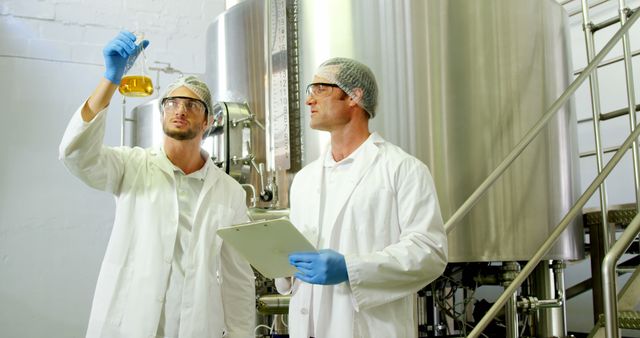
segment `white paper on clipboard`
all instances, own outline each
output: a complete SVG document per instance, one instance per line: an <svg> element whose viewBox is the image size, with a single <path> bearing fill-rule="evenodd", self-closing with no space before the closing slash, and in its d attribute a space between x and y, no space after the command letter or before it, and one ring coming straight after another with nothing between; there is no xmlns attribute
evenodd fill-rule
<svg viewBox="0 0 640 338"><path fill-rule="evenodd" d="M291 265L288 260L288 254L295 252L317 252L316 248L295 227L287 218L264 220L240 224L225 228L218 229L217 234L223 239L225 243L229 244L237 251L257 270L265 277L270 278L286 277L291 276L296 272L296 268Z"/></svg>

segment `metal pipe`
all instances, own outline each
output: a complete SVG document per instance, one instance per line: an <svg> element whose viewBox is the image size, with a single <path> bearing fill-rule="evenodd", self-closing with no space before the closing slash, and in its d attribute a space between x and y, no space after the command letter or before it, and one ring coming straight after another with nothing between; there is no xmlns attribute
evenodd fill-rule
<svg viewBox="0 0 640 338"><path fill-rule="evenodd" d="M603 278L603 298L604 304L605 330L607 338L615 338L619 337L618 328L617 309L616 280L615 265L630 244L636 237L640 231L640 215L636 215L630 224L612 247L603 260L602 272ZM636 131L640 128L636 127Z"/></svg>
<svg viewBox="0 0 640 338"><path fill-rule="evenodd" d="M126 111L126 98L124 95L122 98L122 106L121 119L120 142L120 146L125 146L124 141L125 137L124 135L125 131Z"/></svg>
<svg viewBox="0 0 640 338"><path fill-rule="evenodd" d="M257 196L255 187L251 184L242 184L241 185L243 188L247 188L251 191L252 195L250 199L251 204L250 208L256 208ZM247 210L247 213L250 217L249 211L250 210Z"/></svg>
<svg viewBox="0 0 640 338"><path fill-rule="evenodd" d="M621 17L617 16L606 20L597 24L594 24L590 27L592 31L592 33L594 33L600 30L613 25L619 22L620 22L620 18Z"/></svg>
<svg viewBox="0 0 640 338"><path fill-rule="evenodd" d="M547 260L542 260L534 270L528 280L532 285L528 297L520 297L518 303L519 308L531 313L531 316L537 320L531 320L536 330L531 335L537 337L567 337L564 333L563 308L563 299L558 296L564 293L562 291L558 292L555 274L551 274L551 263Z"/></svg>
<svg viewBox="0 0 640 338"><path fill-rule="evenodd" d="M593 243L592 248L591 271L599 271L601 268L601 259L610 247L610 238L607 208L607 198L605 181L603 181L599 189L599 199L601 223L599 225L600 240ZM603 156L600 125L601 109L598 75L597 70L590 74L589 81L592 112L592 125L594 137L595 149L596 167L599 174L602 171L603 163ZM587 0L582 0L582 6L583 28L588 62L592 60L595 53L594 26L589 17L589 9L587 4ZM594 322L598 320L597 319L602 312L602 298L601 294L597 292L592 292ZM602 286L601 276L598 274L593 274L594 290L601 290Z"/></svg>
<svg viewBox="0 0 640 338"><path fill-rule="evenodd" d="M259 296L256 302L256 308L259 314L287 314L291 297L291 295L283 295L275 294L273 295L265 295Z"/></svg>
<svg viewBox="0 0 640 338"><path fill-rule="evenodd" d="M505 310L506 332L506 337L511 338L518 338L519 336L518 314L517 311L517 293L513 292L506 305Z"/></svg>
<svg viewBox="0 0 640 338"><path fill-rule="evenodd" d="M122 107L121 117L120 136L120 146L125 146L125 138L126 122L130 122L132 123L136 122L136 120L132 118L127 118L126 115L126 98L127 97L123 96Z"/></svg>
<svg viewBox="0 0 640 338"><path fill-rule="evenodd" d="M636 124L635 106L636 107L633 73L629 35L627 32L622 38L626 84L628 105L629 123L630 131L632 131ZM636 210L640 210L640 183L639 164L638 143L637 141L632 144L632 153L633 173L635 186L636 206ZM619 14L620 22L623 26L625 24L630 10L626 7L625 0L619 0Z"/></svg>
<svg viewBox="0 0 640 338"><path fill-rule="evenodd" d="M593 121L593 126L595 145L597 169L598 173L602 171L603 163L603 159L600 125L601 106L600 101L599 84L597 70L590 74L589 80L590 86ZM604 253L609 249L609 240L606 187L604 180L599 189L602 232L604 239L602 242ZM593 34L593 30L589 28L591 24L589 17L587 0L582 0L583 22L583 28L585 33L585 37L587 53L587 60L591 62L595 53L595 43Z"/></svg>
<svg viewBox="0 0 640 338"><path fill-rule="evenodd" d="M556 297L561 303L559 311L553 310L558 318L560 328L559 329L562 337L567 337L566 318L566 295L565 288L564 273L566 266L564 262L560 260L553 261L552 267L554 275L555 286L556 292Z"/></svg>
<svg viewBox="0 0 640 338"><path fill-rule="evenodd" d="M505 308L506 337L513 338L518 338L519 334L518 313L518 296L517 291L513 291L509 299ZM508 287L515 278L520 270L520 265L514 261L504 263L501 269L501 273L503 280L502 284L505 288Z"/></svg>
<svg viewBox="0 0 640 338"><path fill-rule="evenodd" d="M579 154L580 159L581 158L588 157L596 155L596 151L594 150L590 150L592 151L587 151ZM616 151L620 148L618 147L609 147L604 149L603 148L603 153L611 153Z"/></svg>
<svg viewBox="0 0 640 338"><path fill-rule="evenodd" d="M549 309L558 308L563 306L563 301L560 299L538 299L535 297L522 297L517 303L517 307L529 311L537 311L540 309ZM548 333L541 329L541 331L548 335Z"/></svg>
<svg viewBox="0 0 640 338"><path fill-rule="evenodd" d="M541 259L553 245L558 238L576 216L581 213L583 207L604 179L613 169L620 160L633 141L640 135L640 128L636 127L633 132L627 138L624 143L594 180L576 202L574 205L555 228L548 239L542 245L514 280L493 305L472 331L468 337L474 338L479 336L481 333L495 316L511 295L522 283L530 274ZM640 11L635 13L630 21L631 25L638 17Z"/></svg>
<svg viewBox="0 0 640 338"><path fill-rule="evenodd" d="M638 19L640 11L636 10L627 23L620 28L611 39L587 66L584 72L577 77L568 87L565 91L550 107L536 124L514 148L511 152L503 161L471 195L463 204L447 221L445 225L446 232L449 233L455 228L459 220L463 218L491 186L502 174L546 125L551 118L565 103L584 81L589 75L611 50L622 36Z"/></svg>
<svg viewBox="0 0 640 338"><path fill-rule="evenodd" d="M561 307L563 304L562 300L558 299L550 299L546 300L542 299L544 300L538 300L537 304L537 308L541 309L545 309L556 308Z"/></svg>
<svg viewBox="0 0 640 338"><path fill-rule="evenodd" d="M628 108L630 107L626 107L621 109L616 110L606 113L600 115L600 121L603 121L615 118L629 114L629 113L632 109ZM584 118L577 121L577 123L582 123L591 121L594 119L591 117L587 118ZM636 104L634 110L637 111L635 112L640 111L640 104Z"/></svg>
<svg viewBox="0 0 640 338"><path fill-rule="evenodd" d="M624 56L619 56L606 60L599 64L598 68L601 68L621 61L624 60ZM578 75L584 71L584 68L582 68L574 71L574 75ZM640 50L635 50L631 55L633 56L631 57L640 55Z"/></svg>
<svg viewBox="0 0 640 338"><path fill-rule="evenodd" d="M593 8L607 2L609 0L600 0L593 2L589 7L589 8ZM570 17L581 13L581 10L576 10L570 13L569 14Z"/></svg>

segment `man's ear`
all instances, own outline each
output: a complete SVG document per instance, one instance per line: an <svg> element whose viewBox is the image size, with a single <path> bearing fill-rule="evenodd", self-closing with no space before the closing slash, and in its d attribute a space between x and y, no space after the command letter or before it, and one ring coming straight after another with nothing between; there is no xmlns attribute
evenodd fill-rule
<svg viewBox="0 0 640 338"><path fill-rule="evenodd" d="M360 88L354 88L352 91L351 95L349 96L351 100L350 105L350 106L354 106L359 104L363 101L362 100L364 93L364 91Z"/></svg>
<svg viewBox="0 0 640 338"><path fill-rule="evenodd" d="M215 119L214 114L209 113L208 116L208 127L211 127L215 121Z"/></svg>

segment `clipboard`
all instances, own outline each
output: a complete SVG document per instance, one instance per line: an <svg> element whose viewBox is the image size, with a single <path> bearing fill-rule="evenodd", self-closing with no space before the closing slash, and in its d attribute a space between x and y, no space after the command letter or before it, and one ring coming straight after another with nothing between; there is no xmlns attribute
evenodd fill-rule
<svg viewBox="0 0 640 338"><path fill-rule="evenodd" d="M295 252L317 252L316 248L298 230L287 218L279 218L281 219L263 220L240 224L229 227L218 229L217 234L237 251L257 270L264 276L268 278L275 278L292 276L298 270L289 263L288 254Z"/></svg>

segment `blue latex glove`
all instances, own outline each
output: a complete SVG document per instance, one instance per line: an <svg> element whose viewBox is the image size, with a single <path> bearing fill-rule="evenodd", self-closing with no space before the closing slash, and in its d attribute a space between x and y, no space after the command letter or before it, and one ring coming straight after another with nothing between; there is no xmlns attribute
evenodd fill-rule
<svg viewBox="0 0 640 338"><path fill-rule="evenodd" d="M103 52L106 70L105 69L104 77L115 84L119 84L126 71L127 64L132 65L140 51L148 46L149 42L148 40L143 40L140 45L135 45L136 37L133 33L126 31L122 31L104 47Z"/></svg>
<svg viewBox="0 0 640 338"><path fill-rule="evenodd" d="M318 252L297 252L289 255L289 263L299 270L295 274L296 278L311 284L332 285L341 283L348 280L348 275L345 260L343 255L333 250L325 249Z"/></svg>

